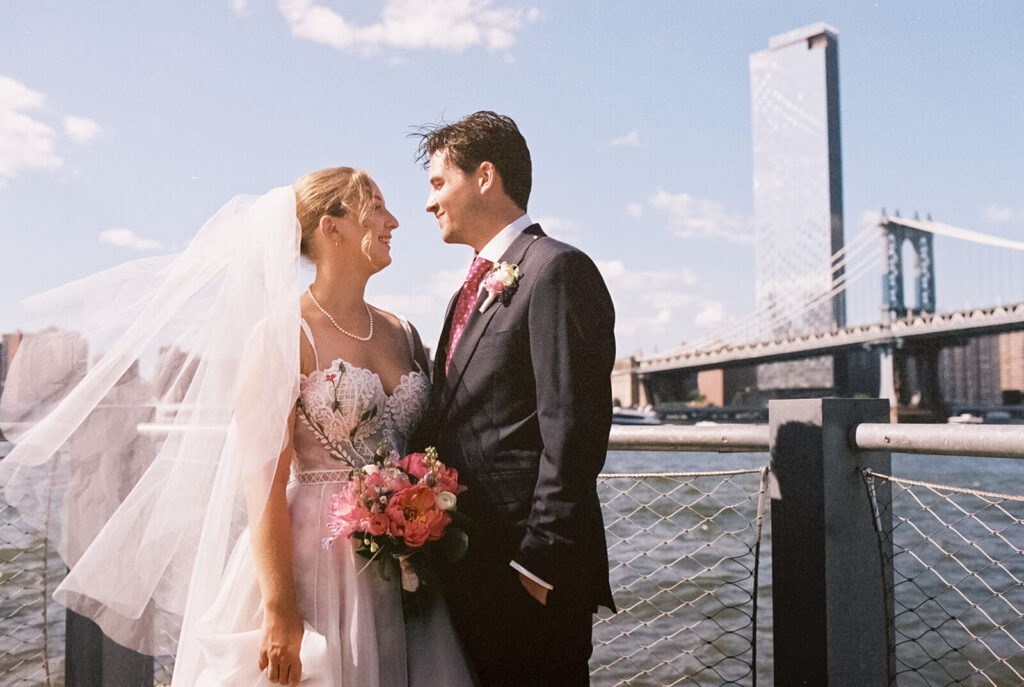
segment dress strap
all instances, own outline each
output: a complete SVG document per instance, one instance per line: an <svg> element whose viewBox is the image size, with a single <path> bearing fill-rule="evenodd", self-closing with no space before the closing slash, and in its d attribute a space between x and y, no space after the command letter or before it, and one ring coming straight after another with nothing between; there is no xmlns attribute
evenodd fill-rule
<svg viewBox="0 0 1024 687"><path fill-rule="evenodd" d="M319 360L317 351L311 330L308 324L304 318L300 318L300 325L303 332L314 352L316 369L319 370L320 368Z"/></svg>
<svg viewBox="0 0 1024 687"><path fill-rule="evenodd" d="M408 320L404 317L398 316L401 324L406 334L407 340L409 347L411 357L418 370L423 371L422 368L417 359L415 344L412 328Z"/></svg>

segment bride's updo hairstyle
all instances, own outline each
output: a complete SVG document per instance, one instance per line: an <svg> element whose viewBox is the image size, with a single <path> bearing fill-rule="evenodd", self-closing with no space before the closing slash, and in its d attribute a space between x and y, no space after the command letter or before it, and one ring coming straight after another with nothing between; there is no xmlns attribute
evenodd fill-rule
<svg viewBox="0 0 1024 687"><path fill-rule="evenodd" d="M296 214L301 227L300 253L313 263L317 259L313 239L321 218L325 215L342 218L354 212L361 226L365 222L373 208L373 190L369 174L363 170L347 167L336 167L311 172L299 178L293 185L296 198Z"/></svg>

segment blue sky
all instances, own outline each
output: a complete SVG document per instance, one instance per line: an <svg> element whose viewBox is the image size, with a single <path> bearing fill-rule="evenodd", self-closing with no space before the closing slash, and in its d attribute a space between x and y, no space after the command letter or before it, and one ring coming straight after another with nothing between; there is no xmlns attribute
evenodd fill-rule
<svg viewBox="0 0 1024 687"><path fill-rule="evenodd" d="M401 224L393 239L393 265L370 282L369 300L411 318L430 345L436 340L445 305L472 259L468 248L442 245L434 218L424 212L426 174L414 161L410 127L487 108L514 116L531 146L535 173L530 212L552 234L583 247L601 266L617 303L619 353L655 353L743 318L754 309L749 53L766 48L770 36L823 20L839 30L842 145L847 236L860 230L863 214L881 209L919 210L950 224L1017 239L1024 238L1024 7L1020 0L792 2L687 1L549 2L522 0L226 0L207 2L0 0L0 332L19 329L21 298L126 260L180 249L214 210L235 193L259 193L321 167L345 164L369 169Z"/></svg>

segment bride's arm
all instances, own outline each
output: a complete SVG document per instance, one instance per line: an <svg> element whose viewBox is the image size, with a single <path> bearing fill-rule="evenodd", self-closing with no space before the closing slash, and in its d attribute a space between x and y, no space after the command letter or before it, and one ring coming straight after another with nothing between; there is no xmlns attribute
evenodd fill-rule
<svg viewBox="0 0 1024 687"><path fill-rule="evenodd" d="M293 564L293 549L290 516L286 495L286 490L293 453L292 421L289 421L285 446L280 455L263 514L252 530L252 546L257 575L262 596L263 612L262 637L259 656L259 669L268 669L268 677L272 683L297 685L301 677L299 650L303 633L303 620L298 609Z"/></svg>

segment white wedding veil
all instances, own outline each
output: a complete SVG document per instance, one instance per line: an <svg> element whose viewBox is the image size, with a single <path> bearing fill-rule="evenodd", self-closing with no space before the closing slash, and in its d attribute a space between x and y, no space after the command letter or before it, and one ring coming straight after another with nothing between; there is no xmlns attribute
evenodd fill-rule
<svg viewBox="0 0 1024 687"><path fill-rule="evenodd" d="M227 557L246 523L246 499L262 511L298 392L299 366L299 229L293 188L287 185L260 196L237 196L207 221L181 254L130 262L26 300L26 332L13 356L0 409L3 433L15 447L0 463L0 480L6 499L28 524L44 529L70 570L54 594L63 604L95 620L107 635L119 643L150 655L174 654L183 622L207 609L216 593Z"/></svg>

